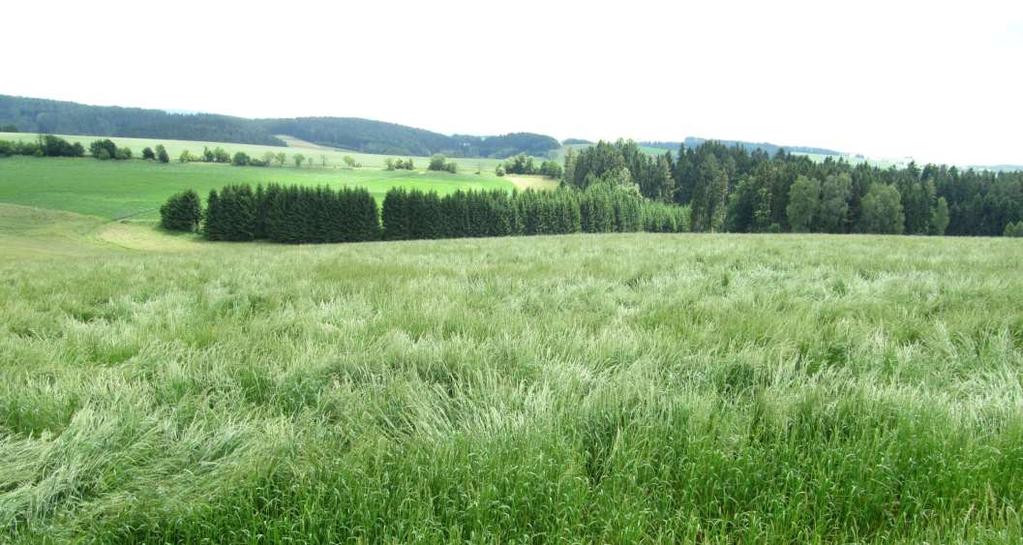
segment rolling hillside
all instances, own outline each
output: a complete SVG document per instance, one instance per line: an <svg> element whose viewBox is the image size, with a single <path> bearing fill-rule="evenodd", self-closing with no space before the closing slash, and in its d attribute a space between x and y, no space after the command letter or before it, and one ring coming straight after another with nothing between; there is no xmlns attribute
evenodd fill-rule
<svg viewBox="0 0 1023 545"><path fill-rule="evenodd" d="M544 156L561 148L559 142L550 136L528 133L518 133L496 136L447 135L397 124L358 118L314 117L287 119L251 119L210 114L176 114L162 110L86 105L70 102L0 95L0 126L13 126L23 132L28 132L187 140L279 146L288 145L279 135L290 136L323 145L367 153L424 156L440 153L453 157L474 158L504 158L521 153Z"/></svg>

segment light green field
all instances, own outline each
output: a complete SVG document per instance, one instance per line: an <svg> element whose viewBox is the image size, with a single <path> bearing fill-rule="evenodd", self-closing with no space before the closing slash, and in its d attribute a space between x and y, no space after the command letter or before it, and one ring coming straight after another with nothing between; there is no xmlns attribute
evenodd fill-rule
<svg viewBox="0 0 1023 545"><path fill-rule="evenodd" d="M54 158L11 157L0 159L0 202L63 210L113 219L132 216L141 219L155 220L160 205L173 193L189 188L194 189L204 196L209 190L233 183L264 184L272 182L290 184L341 186L346 185L365 187L381 202L385 193L394 186L412 187L444 194L460 189L513 189L513 183L497 177L490 171L480 175L469 173L452 174L422 170L408 171L388 171L377 168L344 169L318 168L233 167L229 165L197 163L180 164L175 162L164 164L139 160L117 161L101 161L90 158Z"/></svg>
<svg viewBox="0 0 1023 545"><path fill-rule="evenodd" d="M772 235L768 236L623 234L304 246L210 243L140 225L0 204L0 542L21 543L830 543L1019 543L1023 536L1023 278L1018 273L1023 246L1014 239ZM80 199L92 199L88 184L80 186Z"/></svg>

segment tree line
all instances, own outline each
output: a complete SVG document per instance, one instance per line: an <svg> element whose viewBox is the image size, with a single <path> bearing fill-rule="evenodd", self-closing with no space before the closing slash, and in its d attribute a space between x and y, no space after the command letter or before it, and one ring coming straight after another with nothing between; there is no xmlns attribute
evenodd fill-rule
<svg viewBox="0 0 1023 545"><path fill-rule="evenodd" d="M0 140L0 158L15 155L39 157L83 157L86 152L86 148L77 142L72 143L60 137L46 134L40 136L34 141L12 141ZM100 139L89 143L88 152L92 157L102 160L126 160L134 157L131 148L118 146L111 139ZM152 148L147 146L142 151L142 159L147 160L156 160L162 163L168 163L170 159L167 150L161 143Z"/></svg>
<svg viewBox="0 0 1023 545"><path fill-rule="evenodd" d="M654 232L680 232L688 230L688 208L647 201L635 193L605 184L598 184L584 190L565 188L552 191L535 191L530 189L520 192L460 190L443 196L415 189L393 188L385 196L382 208L382 227L384 240L397 240L557 234L649 231Z"/></svg>
<svg viewBox="0 0 1023 545"><path fill-rule="evenodd" d="M102 160L126 160L135 157L131 148L119 146L109 138L98 139L90 143L87 149L77 142L71 143L59 136L41 134L36 141L14 141L0 140L0 157L18 155L40 157L83 157L87 151L92 157ZM205 145L201 154L195 154L186 149L182 151L178 158L180 163L198 162L230 164L234 166L245 166L268 167L274 165L283 166L289 159L289 155L282 151L277 152L267 151L262 154L261 158L253 157L244 152L239 151L232 154L219 145L211 149ZM143 160L152 160L167 164L171 160L165 145L158 144L153 147L144 146L141 156ZM300 167L304 164L314 165L314 158L305 156L301 153L295 153L290 156L296 167ZM346 155L342 159L347 168L358 168L363 166L351 156ZM414 169L413 160L409 159L405 162L397 161L398 168ZM320 162L322 166L327 166L327 156L321 153Z"/></svg>
<svg viewBox="0 0 1023 545"><path fill-rule="evenodd" d="M203 216L203 233L208 240L232 241L267 240L284 243L324 243L378 240L380 230L376 202L366 189L345 187L338 190L326 187L287 186L271 184L265 187L257 186L254 191L249 185L234 185L211 191L207 200L207 207Z"/></svg>
<svg viewBox="0 0 1023 545"><path fill-rule="evenodd" d="M597 184L585 190L565 188L554 191L458 191L444 196L415 189L393 188L386 194L379 215L376 202L366 189L271 185L267 186L230 185L210 192L204 211L194 190L172 196L160 209L162 226L168 229L187 231L199 230L208 240L237 241L266 240L288 243L352 242L382 239L397 240L554 234L649 231L656 232L680 232L688 229L688 209L642 199L638 194L604 184Z"/></svg>
<svg viewBox="0 0 1023 545"><path fill-rule="evenodd" d="M284 146L285 142L275 136L264 126L253 120L213 114L176 114L160 110L86 105L70 102L0 95L0 125L12 125L24 132L49 133L72 135L91 135L109 137L131 137L176 140L191 140Z"/></svg>
<svg viewBox="0 0 1023 545"><path fill-rule="evenodd" d="M996 236L1004 234L1007 225L1023 220L1023 172L995 172L935 165L882 168L864 163L853 165L842 159L827 158L821 162L780 150L772 156L762 151L708 141L694 147L680 146L678 153L646 154L634 142L620 141L612 143L602 142L579 151L567 150L563 183L580 189L599 182L634 188L647 199L690 207L693 231L768 232L879 233L922 235L959 235Z"/></svg>
<svg viewBox="0 0 1023 545"><path fill-rule="evenodd" d="M64 139L53 135L40 135L36 141L14 141L0 140L0 157L6 157L17 155L39 157L82 157L85 153L85 149L79 142L71 143Z"/></svg>
<svg viewBox="0 0 1023 545"><path fill-rule="evenodd" d="M196 113L169 113L162 110L84 105L70 102L0 95L0 128L13 128L28 132L204 141L283 146L287 144L275 135L288 135L319 144L377 154L425 156L440 152L450 157L484 157L505 158L520 153L543 156L560 148L558 141L548 136L529 133L516 133L494 136L447 135L392 123L356 118L315 117L291 119L250 119L220 115Z"/></svg>

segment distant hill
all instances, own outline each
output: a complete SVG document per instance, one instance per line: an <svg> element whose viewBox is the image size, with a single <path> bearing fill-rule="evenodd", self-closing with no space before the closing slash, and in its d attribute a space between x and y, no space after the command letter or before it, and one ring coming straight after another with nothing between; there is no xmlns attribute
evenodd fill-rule
<svg viewBox="0 0 1023 545"><path fill-rule="evenodd" d="M358 118L314 117L289 119L262 119L257 121L263 128L274 134L288 135L317 144L369 153L400 155L427 156L437 153L455 157L480 157L503 158L522 153L541 156L560 148L560 143L552 137L530 133L518 133L487 137L464 135L451 136L402 125Z"/></svg>
<svg viewBox="0 0 1023 545"><path fill-rule="evenodd" d="M447 135L396 124L357 118L316 117L288 119L251 119L203 113L173 113L162 110L86 105L70 102L0 95L0 125L14 125L22 132L174 139L282 146L287 144L275 135L286 135L318 144L368 153L425 156L440 153L455 157L480 157L503 158L522 153L542 157L560 148L560 142L548 136L529 133L516 133L498 136Z"/></svg>
<svg viewBox="0 0 1023 545"><path fill-rule="evenodd" d="M977 170L986 170L996 172L1010 172L1023 171L1023 165L1010 165L1003 164L1001 165L991 165L987 166L975 165L971 165L965 168L971 168Z"/></svg>
<svg viewBox="0 0 1023 545"><path fill-rule="evenodd" d="M71 102L0 95L0 125L14 124L22 132L175 139L283 146L284 142L248 119L212 114L185 115L169 113L163 110L85 105Z"/></svg>
<svg viewBox="0 0 1023 545"><path fill-rule="evenodd" d="M715 140L729 147L737 146L749 151L759 149L771 155L777 153L781 148L788 152L801 153L808 153L820 155L842 156L846 154L838 151L822 148L802 146L785 146L769 143L758 143L734 140ZM668 150L677 151L682 143L678 142L640 142L640 145ZM696 147L710 139L695 137L687 137L684 142L687 148Z"/></svg>

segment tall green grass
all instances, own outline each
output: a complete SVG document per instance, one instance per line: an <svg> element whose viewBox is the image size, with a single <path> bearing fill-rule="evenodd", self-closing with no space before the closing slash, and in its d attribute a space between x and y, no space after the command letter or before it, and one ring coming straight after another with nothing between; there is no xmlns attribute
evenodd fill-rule
<svg viewBox="0 0 1023 545"><path fill-rule="evenodd" d="M1023 494L1023 278L1018 273L1023 247L1015 240L893 237L725 236L631 234L379 243L300 247L196 243L197 252L162 256L122 252L0 263L0 538L11 542L156 543L1020 543Z"/></svg>

